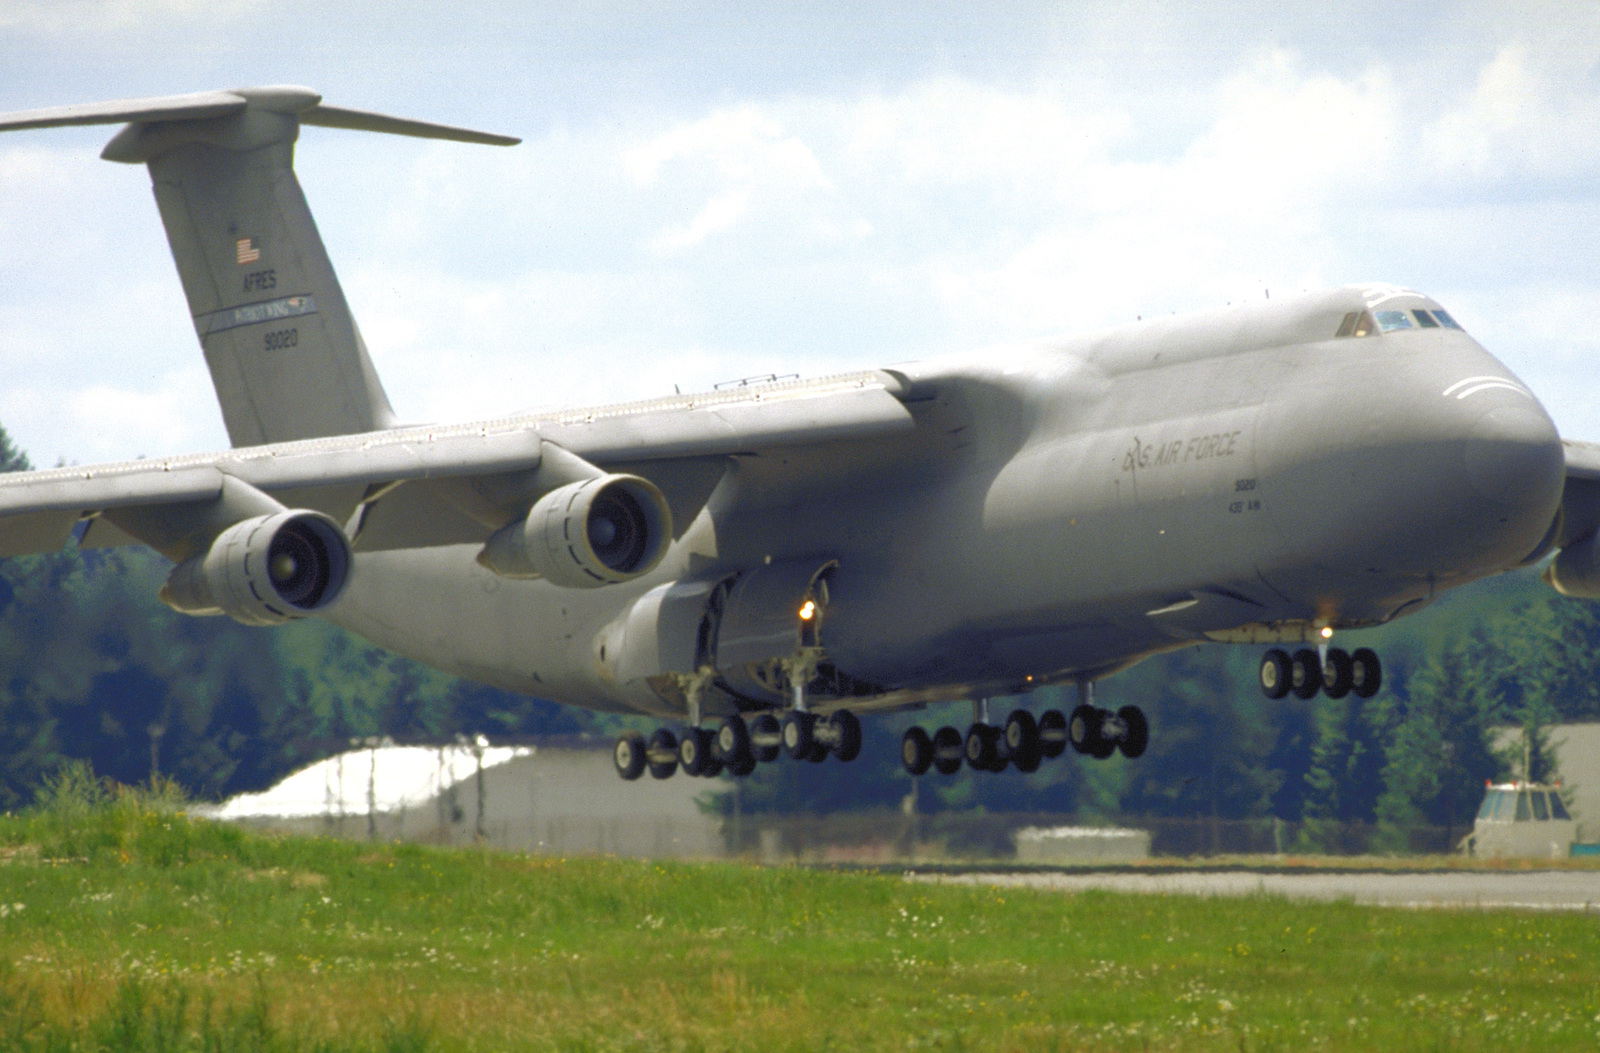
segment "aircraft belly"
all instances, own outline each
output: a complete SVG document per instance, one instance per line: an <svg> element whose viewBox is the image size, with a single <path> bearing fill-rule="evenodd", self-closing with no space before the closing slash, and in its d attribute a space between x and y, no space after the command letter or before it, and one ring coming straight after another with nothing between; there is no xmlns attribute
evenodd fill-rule
<svg viewBox="0 0 1600 1053"><path fill-rule="evenodd" d="M644 589L637 583L596 590L557 589L545 582L501 578L480 567L475 560L479 545L461 545L359 554L346 592L327 614L328 619L377 644L444 671L512 691L597 709L620 710L629 708L606 693L583 661L596 628L613 612Z"/></svg>

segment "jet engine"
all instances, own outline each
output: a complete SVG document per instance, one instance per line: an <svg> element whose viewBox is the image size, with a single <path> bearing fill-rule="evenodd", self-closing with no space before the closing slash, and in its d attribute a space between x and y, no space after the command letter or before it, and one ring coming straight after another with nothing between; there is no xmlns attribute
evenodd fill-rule
<svg viewBox="0 0 1600 1053"><path fill-rule="evenodd" d="M1545 581L1566 597L1600 600L1600 534L1591 534L1582 540L1564 547L1543 574Z"/></svg>
<svg viewBox="0 0 1600 1053"><path fill-rule="evenodd" d="M592 588L623 582L648 573L660 563L672 541L672 515L663 493L648 480L632 475L608 474L568 484L543 495L524 518L511 523L491 535L477 560L500 576L516 578L542 577L561 587Z"/></svg>
<svg viewBox="0 0 1600 1053"><path fill-rule="evenodd" d="M172 571L159 597L180 613L195 615L224 614L246 625L274 625L327 608L341 593L348 578L351 561L350 543L336 522L320 512L288 510L244 520L225 529L205 553L183 561Z"/></svg>

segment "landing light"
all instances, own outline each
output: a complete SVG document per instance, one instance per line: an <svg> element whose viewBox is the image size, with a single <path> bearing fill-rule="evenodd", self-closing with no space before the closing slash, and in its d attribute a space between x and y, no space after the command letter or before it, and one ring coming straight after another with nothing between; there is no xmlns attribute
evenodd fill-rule
<svg viewBox="0 0 1600 1053"><path fill-rule="evenodd" d="M816 603L812 600L807 599L799 610L799 616L802 621L808 621L812 619L816 612Z"/></svg>
<svg viewBox="0 0 1600 1053"><path fill-rule="evenodd" d="M1324 640L1329 639L1333 636L1333 631L1331 627L1325 627L1320 630L1320 635Z"/></svg>

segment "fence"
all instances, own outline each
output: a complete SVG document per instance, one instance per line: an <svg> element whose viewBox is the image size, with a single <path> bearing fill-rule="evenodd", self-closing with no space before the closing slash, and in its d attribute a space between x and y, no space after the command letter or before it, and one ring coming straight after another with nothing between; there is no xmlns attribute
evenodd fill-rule
<svg viewBox="0 0 1600 1053"><path fill-rule="evenodd" d="M1047 813L950 812L909 815L890 810L812 815L728 817L722 828L727 854L776 861L895 862L915 860L1006 860L1015 858L1015 833L1022 828L1083 825L1073 816ZM1105 824L1149 831L1152 857L1202 857L1269 854L1384 855L1441 854L1455 851L1471 829L1469 825L1396 827L1369 823L1325 821L1288 822L1272 818L1233 820L1205 817L1120 817Z"/></svg>

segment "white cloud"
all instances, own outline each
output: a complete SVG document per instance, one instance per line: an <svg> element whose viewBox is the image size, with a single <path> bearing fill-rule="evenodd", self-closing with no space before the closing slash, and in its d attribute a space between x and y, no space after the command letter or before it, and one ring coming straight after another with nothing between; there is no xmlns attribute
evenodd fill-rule
<svg viewBox="0 0 1600 1053"><path fill-rule="evenodd" d="M101 35L174 19L227 18L263 6L263 0L8 0L0 10L0 30L53 34L88 32Z"/></svg>

